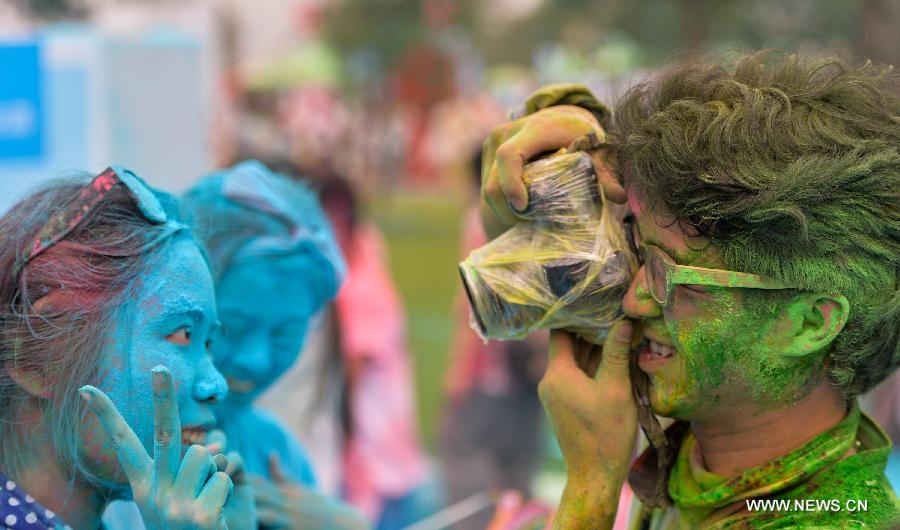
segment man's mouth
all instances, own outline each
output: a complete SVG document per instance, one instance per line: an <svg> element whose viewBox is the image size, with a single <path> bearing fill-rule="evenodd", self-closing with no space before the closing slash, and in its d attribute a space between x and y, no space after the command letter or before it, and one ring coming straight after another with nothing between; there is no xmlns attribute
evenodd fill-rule
<svg viewBox="0 0 900 530"><path fill-rule="evenodd" d="M674 347L648 338L644 347L640 350L639 355L638 363L641 370L647 373L652 373L660 368L676 355L676 351Z"/></svg>
<svg viewBox="0 0 900 530"><path fill-rule="evenodd" d="M676 352L674 347L669 345L663 344L651 339L649 342L649 347L651 351L651 356L654 358L667 358L673 356Z"/></svg>

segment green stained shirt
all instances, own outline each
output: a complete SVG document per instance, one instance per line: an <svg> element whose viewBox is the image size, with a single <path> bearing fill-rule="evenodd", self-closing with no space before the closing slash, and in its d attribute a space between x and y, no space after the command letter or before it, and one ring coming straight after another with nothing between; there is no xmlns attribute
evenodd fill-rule
<svg viewBox="0 0 900 530"><path fill-rule="evenodd" d="M858 404L854 401L848 414L839 424L787 455L731 478L714 474L704 468L693 436L688 430L682 439L668 481L668 491L674 506L653 509L638 505L631 525L632 529L669 530L685 528L742 528L763 529L786 528L893 528L900 520L900 506L884 474L891 443L883 431L870 419L860 412ZM748 501L769 503L748 511ZM641 488L633 483L636 494L644 499ZM642 456L635 465L640 467L647 459ZM852 448L856 452L844 458Z"/></svg>

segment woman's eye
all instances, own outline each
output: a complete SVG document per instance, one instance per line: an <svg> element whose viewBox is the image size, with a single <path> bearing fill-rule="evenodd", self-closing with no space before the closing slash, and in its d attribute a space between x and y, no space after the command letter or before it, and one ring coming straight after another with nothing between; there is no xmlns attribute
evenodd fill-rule
<svg viewBox="0 0 900 530"><path fill-rule="evenodd" d="M280 345L284 345L286 343L290 343L294 336L294 334L286 330L278 330L272 334L272 339L273 343Z"/></svg>
<svg viewBox="0 0 900 530"><path fill-rule="evenodd" d="M304 334L304 327L297 325L287 325L274 329L271 336L273 344L277 347L282 348L290 348L299 347L296 343L299 337Z"/></svg>
<svg viewBox="0 0 900 530"><path fill-rule="evenodd" d="M189 345L191 341L191 331L189 328L183 327L166 337L166 340L172 343L180 345Z"/></svg>

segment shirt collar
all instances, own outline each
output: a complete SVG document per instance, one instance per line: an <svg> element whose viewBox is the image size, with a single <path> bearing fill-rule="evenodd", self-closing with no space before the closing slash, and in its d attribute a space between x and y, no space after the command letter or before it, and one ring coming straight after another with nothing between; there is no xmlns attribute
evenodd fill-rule
<svg viewBox="0 0 900 530"><path fill-rule="evenodd" d="M658 464L661 455L651 447L642 453L635 462L629 476L629 483L637 496L649 507L663 507L674 504L685 519L698 521L716 509L747 498L770 495L806 481L815 474L843 458L859 438L858 452L881 450L890 445L888 438L870 419L861 414L858 403L853 401L848 413L840 423L789 454L731 478L718 476L705 469L695 455L696 440L690 431L688 422L677 422L664 431L672 449L678 455L670 459L672 463L664 472L660 470ZM668 487L659 488L660 483Z"/></svg>

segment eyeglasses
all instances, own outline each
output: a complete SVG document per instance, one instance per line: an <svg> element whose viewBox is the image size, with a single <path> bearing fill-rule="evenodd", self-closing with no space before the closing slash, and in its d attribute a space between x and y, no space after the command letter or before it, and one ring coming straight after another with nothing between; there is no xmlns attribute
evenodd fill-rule
<svg viewBox="0 0 900 530"><path fill-rule="evenodd" d="M641 244L642 260L644 264L647 284L652 297L661 307L670 307L674 301L674 290L679 285L694 285L778 290L795 288L797 287L754 274L741 272L682 265L678 264L660 248L650 244Z"/></svg>
<svg viewBox="0 0 900 530"><path fill-rule="evenodd" d="M674 302L674 290L679 285L692 285L779 290L796 288L796 286L750 273L683 265L678 264L664 251L655 245L638 242L633 231L633 222L625 221L625 237L645 268L645 273L648 289L655 302L664 307L670 307Z"/></svg>
<svg viewBox="0 0 900 530"><path fill-rule="evenodd" d="M168 221L166 212L153 192L137 175L126 169L116 166L111 166L98 175L78 192L77 198L67 207L55 213L41 228L33 241L24 254L22 259L12 273L17 276L29 262L70 234L95 210L114 187L121 184L126 188L146 220L153 224L162 224Z"/></svg>

